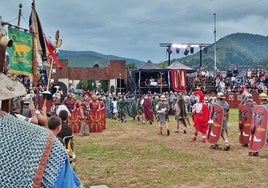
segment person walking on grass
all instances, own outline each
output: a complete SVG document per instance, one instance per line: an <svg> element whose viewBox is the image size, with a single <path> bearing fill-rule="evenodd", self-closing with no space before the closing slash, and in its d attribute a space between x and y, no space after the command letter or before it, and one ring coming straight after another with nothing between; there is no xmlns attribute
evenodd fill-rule
<svg viewBox="0 0 268 188"><path fill-rule="evenodd" d="M266 113L260 113L256 112L259 110L254 109L254 113L255 119L259 119L259 124L253 123L250 128L251 130L251 135L249 141L250 143L248 147L249 151L247 155L256 157L259 156L259 151L266 147L265 146L268 141L268 126L266 122L265 124L265 116L267 115L268 111L267 112L268 106L268 98L267 94L263 92L259 94L259 102L260 106L263 106L265 110L266 108ZM262 117L259 115L257 114L263 114ZM262 122L261 120L263 120L263 124ZM255 122L257 120L254 120L254 121Z"/></svg>
<svg viewBox="0 0 268 188"><path fill-rule="evenodd" d="M159 129L159 133L157 134L162 135L163 135L163 129L165 125L165 127L167 132L167 136L171 135L170 134L169 126L168 121L169 110L170 108L165 96L166 95L161 95L160 100L156 106L156 110L158 115L157 114Z"/></svg>
<svg viewBox="0 0 268 188"><path fill-rule="evenodd" d="M209 113L209 109L207 104L205 103L204 102L204 95L202 91L200 90L199 90L194 91L194 92L196 103L193 105L192 110L192 115L195 131L194 129L194 133L192 136L192 141L196 141L198 133L201 133L202 135L202 142L205 143L206 143L206 135L208 127Z"/></svg>
<svg viewBox="0 0 268 188"><path fill-rule="evenodd" d="M225 151L228 151L230 149L230 145L228 139L228 135L227 131L228 127L227 125L229 116L229 104L224 100L225 98L224 93L220 92L217 94L217 98L216 103L220 105L223 109L223 118L222 129L221 136L224 141L225 145L226 146L222 149ZM211 145L211 149L217 149L219 148L217 143L213 145Z"/></svg>
<svg viewBox="0 0 268 188"><path fill-rule="evenodd" d="M148 95L145 95L145 96L142 103L143 115L142 113L143 121L142 123L145 124L147 120L148 121L149 121L150 124L152 124L154 117L153 115L152 104L151 100Z"/></svg>
<svg viewBox="0 0 268 188"><path fill-rule="evenodd" d="M175 110L175 114L176 128L175 133L179 133L179 131L180 121L183 125L183 133L185 134L188 132L186 131L187 125L186 121L187 117L187 109L186 104L183 98L182 93L179 93L178 98L178 100L175 104L173 108L174 112Z"/></svg>

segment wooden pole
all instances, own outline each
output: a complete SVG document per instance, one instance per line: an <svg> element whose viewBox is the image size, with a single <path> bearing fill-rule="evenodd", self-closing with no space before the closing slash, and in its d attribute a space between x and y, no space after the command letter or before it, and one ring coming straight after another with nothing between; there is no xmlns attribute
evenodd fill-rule
<svg viewBox="0 0 268 188"><path fill-rule="evenodd" d="M33 40L32 44L33 48L33 59L32 57L33 61L32 63L33 79L32 83L35 88L38 84L38 74L37 57L36 40L37 36L36 38L37 33L34 30L33 36ZM35 13L35 1L33 0L32 5L32 13ZM32 15L33 22L34 22L38 21L36 19L36 15Z"/></svg>

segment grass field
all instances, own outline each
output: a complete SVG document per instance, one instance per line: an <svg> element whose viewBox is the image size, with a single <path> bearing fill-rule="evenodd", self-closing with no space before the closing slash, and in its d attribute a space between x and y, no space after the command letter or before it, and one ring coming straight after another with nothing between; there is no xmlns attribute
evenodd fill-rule
<svg viewBox="0 0 268 188"><path fill-rule="evenodd" d="M84 186L97 185L105 184L110 188L119 188L123 187L134 188L142 188L146 187L155 188L198 187L253 187L264 188L268 187L268 145L261 151L259 157L249 157L247 148L242 147L238 141L238 113L237 109L231 109L229 121L229 139L231 147L230 151L212 150L209 144L201 142L201 136L199 135L196 142L191 142L191 136L193 132L192 124L187 130L187 134L179 133L173 133L175 126L174 117L170 115L170 124L171 136L163 136L157 135L158 129L156 120L151 126L148 122L144 125L129 118L125 124L115 120L107 119L106 129L100 133L92 133L88 136L81 137L75 134L75 149L77 157L75 168L76 172ZM223 140L220 140L219 145L224 146Z"/></svg>

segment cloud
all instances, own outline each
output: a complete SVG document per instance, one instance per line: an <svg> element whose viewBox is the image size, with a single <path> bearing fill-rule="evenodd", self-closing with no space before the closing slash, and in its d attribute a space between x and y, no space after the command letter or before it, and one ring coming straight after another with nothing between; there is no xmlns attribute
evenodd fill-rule
<svg viewBox="0 0 268 188"><path fill-rule="evenodd" d="M62 49L78 51L87 50L137 59L145 61L150 60L156 64L167 59L166 50L158 45L162 42L205 43L214 43L214 18L213 13L216 13L216 19L217 39L219 39L233 33L241 32L266 35L268 29L267 20L267 10L268 2L264 0L247 0L239 1L227 0L223 1L213 0L197 0L193 1L171 0L168 1L164 0L119 0L115 1L111 0L97 0L85 1L57 0L51 1L36 1L36 8L42 23L43 28L47 35L54 37L54 34L58 28L63 41ZM1 2L0 12L3 20L8 21L15 25L17 24L18 8L19 3L23 3L21 25L27 27L31 6L30 0L13 0ZM179 56L174 53L171 58L176 58Z"/></svg>

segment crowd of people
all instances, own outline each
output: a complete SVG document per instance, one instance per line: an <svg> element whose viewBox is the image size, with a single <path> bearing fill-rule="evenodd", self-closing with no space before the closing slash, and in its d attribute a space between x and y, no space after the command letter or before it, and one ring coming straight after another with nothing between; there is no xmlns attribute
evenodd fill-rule
<svg viewBox="0 0 268 188"><path fill-rule="evenodd" d="M245 70L242 71L235 67L233 69L229 69L226 71L217 71L215 72L206 70L204 67L200 67L197 72L195 80L196 84L202 86L205 91L207 81L212 83L215 88L216 92L231 93L241 93L241 85L245 86L248 90L252 92L255 91L259 93L262 93L263 91L267 91L268 81L268 76L267 72L263 69L259 68L249 68Z"/></svg>

